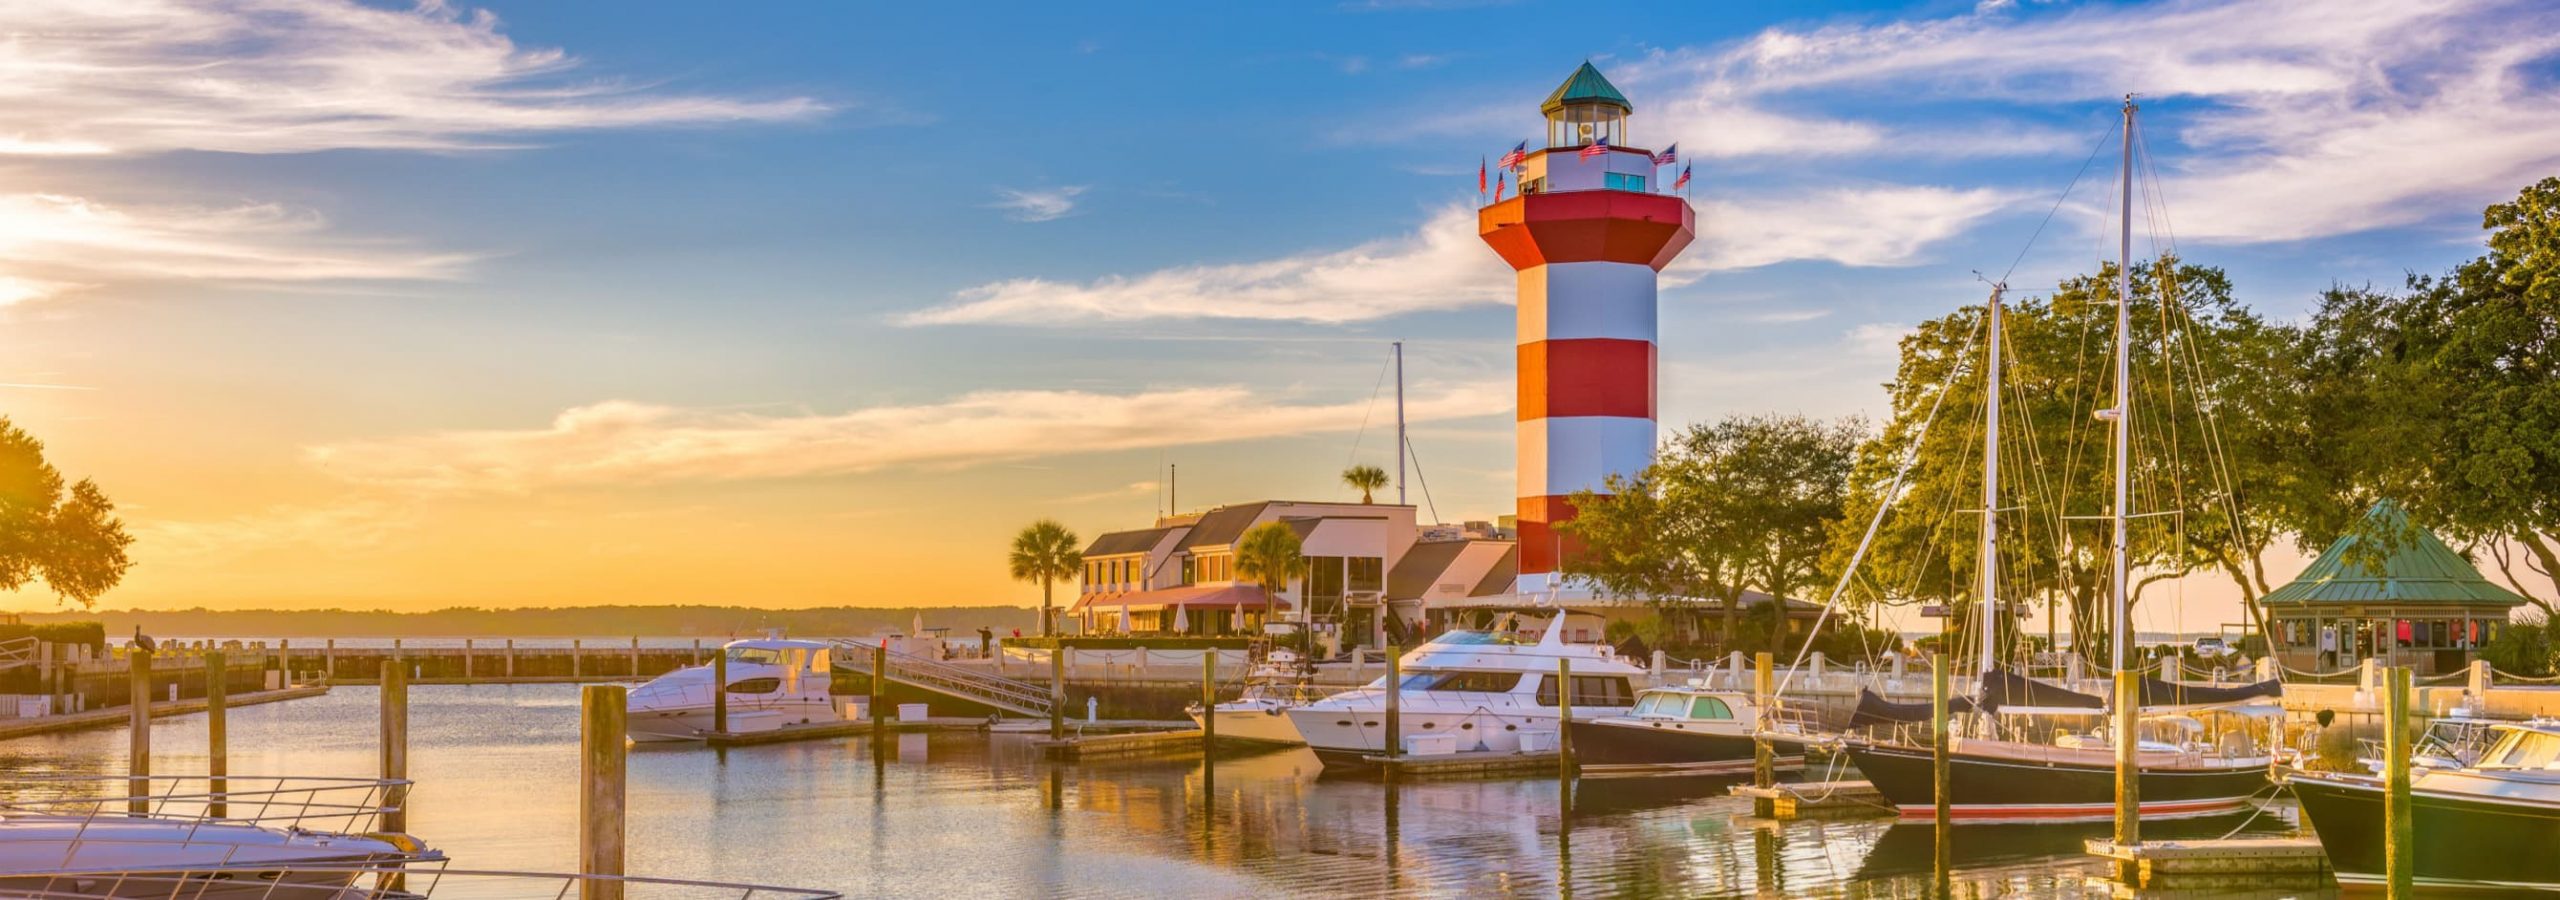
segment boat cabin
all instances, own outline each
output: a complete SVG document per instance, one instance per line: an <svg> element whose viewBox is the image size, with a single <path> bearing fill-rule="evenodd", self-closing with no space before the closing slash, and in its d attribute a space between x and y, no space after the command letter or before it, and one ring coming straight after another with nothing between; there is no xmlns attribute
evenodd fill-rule
<svg viewBox="0 0 2560 900"><path fill-rule="evenodd" d="M2481 757L2476 767L2483 769L2560 771L2560 723L2540 721L2533 723L2497 726L2502 736Z"/></svg>

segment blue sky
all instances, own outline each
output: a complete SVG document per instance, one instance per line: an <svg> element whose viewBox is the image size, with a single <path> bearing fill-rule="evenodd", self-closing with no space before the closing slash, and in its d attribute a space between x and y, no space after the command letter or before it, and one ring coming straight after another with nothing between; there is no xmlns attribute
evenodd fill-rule
<svg viewBox="0 0 2560 900"><path fill-rule="evenodd" d="M327 0L137 0L16 12L11 130L0 128L0 287L11 355L9 413L121 499L144 539L126 603L735 601L782 604L1021 601L989 550L1030 517L1053 514L1086 533L1139 523L1158 507L1160 463L1182 463L1184 507L1278 495L1332 497L1344 462L1389 460L1371 402L1387 340L1408 340L1419 450L1441 519L1494 517L1511 506L1509 272L1471 235L1476 163L1539 131L1535 103L1586 57L1634 98L1637 144L1677 143L1695 164L1700 240L1664 277L1661 387L1666 427L1738 412L1874 413L1901 329L1981 298L1974 272L2003 272L2114 123L2117 95L2138 91L2178 245L2191 260L2230 268L2247 303L2289 317L2332 281L2388 283L2477 253L2479 208L2560 169L2554 9L2534 3L1786 4L1437 3L1068 5L499 3L368 7ZM2030 293L2111 254L2104 155L2010 279Z"/></svg>

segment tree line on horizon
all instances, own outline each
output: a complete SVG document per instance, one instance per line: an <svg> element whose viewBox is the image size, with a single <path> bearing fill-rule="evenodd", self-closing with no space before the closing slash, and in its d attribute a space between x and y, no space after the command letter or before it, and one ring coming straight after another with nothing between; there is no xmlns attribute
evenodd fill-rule
<svg viewBox="0 0 2560 900"><path fill-rule="evenodd" d="M1037 627L1036 609L1018 606L948 607L826 607L787 609L695 605L520 608L455 607L428 611L217 609L68 611L23 614L30 624L82 621L102 621L106 634L121 635L138 627L147 633L166 636L264 638L295 637L701 637L705 639L758 636L773 628L795 636L860 636L888 630L907 631L920 613L927 628L948 627L953 636L973 635L982 626L1001 636Z"/></svg>
<svg viewBox="0 0 2560 900"><path fill-rule="evenodd" d="M2302 322L2271 321L2236 300L2224 271L2167 256L2131 272L2134 512L2128 548L2138 575L2130 594L2194 573L2211 573L2236 585L2252 618L2270 585L2264 556L2281 542L2314 553L2339 536L2377 528L2364 514L2385 498L2405 507L2411 528L2430 528L2550 616L2551 606L2534 595L2560 588L2560 177L2550 178L2484 211L2488 252L2440 274L2410 274L2398 288L2331 286ZM1856 418L1828 421L1797 415L1737 415L1671 436L1651 467L1574 496L1580 515L1562 529L1583 548L1566 559L1565 573L1625 598L1729 600L1747 590L1817 600L1828 597L1882 502L1894 503L1842 598L1850 609L1943 602L1964 618L1976 588L1983 431L1984 305L1929 319L1903 340L1882 428ZM2002 323L2002 596L2056 605L2083 647L2106 646L2110 427L2090 414L2111 403L2116 267L2112 263L2006 305ZM2414 534L2365 534L2385 548Z"/></svg>

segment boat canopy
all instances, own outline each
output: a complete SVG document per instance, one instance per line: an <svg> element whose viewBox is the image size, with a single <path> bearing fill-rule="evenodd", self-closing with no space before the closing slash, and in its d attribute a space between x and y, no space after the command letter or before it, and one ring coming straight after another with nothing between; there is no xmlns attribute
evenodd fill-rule
<svg viewBox="0 0 2560 900"><path fill-rule="evenodd" d="M1931 721L1933 703L1899 703L1887 700L1870 690L1862 688L1848 724L1852 727L1922 723ZM1949 715L1973 711L1974 707L1972 699L1960 696L1951 696L1948 700Z"/></svg>
<svg viewBox="0 0 2560 900"><path fill-rule="evenodd" d="M2013 707L2105 710L2108 704L2104 697L2076 692L2026 677L2005 669L1996 669L1984 677L1977 699L1985 710L2008 713ZM2282 683L2275 680L2225 687L2177 683L2145 677L2139 681L2140 702L2145 709L2217 707L2282 696Z"/></svg>

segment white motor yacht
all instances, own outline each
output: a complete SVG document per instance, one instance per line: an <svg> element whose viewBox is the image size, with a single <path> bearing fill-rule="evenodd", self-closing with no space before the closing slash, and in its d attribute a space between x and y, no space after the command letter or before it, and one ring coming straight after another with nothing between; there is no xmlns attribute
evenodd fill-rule
<svg viewBox="0 0 2560 900"><path fill-rule="evenodd" d="M1285 713L1316 700L1310 684L1312 670L1302 656L1288 649L1273 649L1249 672L1240 698L1218 704L1208 713L1213 716L1218 739L1281 745L1297 745L1307 743ZM1195 703L1186 711L1195 722L1206 725L1201 707Z"/></svg>
<svg viewBox="0 0 2560 900"><path fill-rule="evenodd" d="M766 732L789 725L838 720L832 689L831 644L816 641L763 638L731 641L720 649L726 658L728 733ZM638 687L629 696L627 733L636 742L666 742L696 740L715 730L714 665L706 664L678 669Z"/></svg>
<svg viewBox="0 0 2560 900"><path fill-rule="evenodd" d="M1419 755L1462 752L1543 752L1555 749L1560 728L1557 663L1571 661L1573 714L1579 718L1621 715L1629 710L1644 669L1621 659L1606 645L1565 642L1567 618L1593 613L1548 608L1506 612L1490 630L1450 630L1403 655L1398 696L1403 752ZM1369 758L1385 752L1387 680L1383 679L1288 711L1286 716L1327 767L1373 766Z"/></svg>

